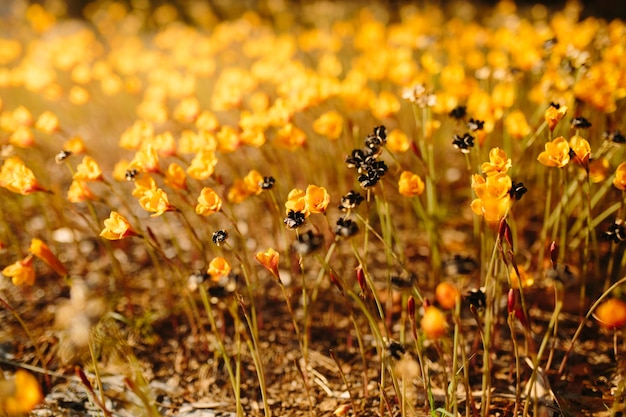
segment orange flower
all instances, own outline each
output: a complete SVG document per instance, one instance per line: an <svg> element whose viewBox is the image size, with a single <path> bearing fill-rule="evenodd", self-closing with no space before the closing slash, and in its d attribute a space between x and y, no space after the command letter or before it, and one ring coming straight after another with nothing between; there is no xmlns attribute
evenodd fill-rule
<svg viewBox="0 0 626 417"><path fill-rule="evenodd" d="M187 170L187 174L192 178L199 180L204 180L209 178L213 173L216 165L218 161L213 150L207 149L201 149L192 160Z"/></svg>
<svg viewBox="0 0 626 417"><path fill-rule="evenodd" d="M615 177L613 181L613 185L618 189L624 191L626 191L626 162L622 162L617 168L615 172Z"/></svg>
<svg viewBox="0 0 626 417"><path fill-rule="evenodd" d="M263 183L263 176L259 172L255 170L251 170L243 179L244 184L246 190L249 195L256 195L260 194L263 190L260 185Z"/></svg>
<svg viewBox="0 0 626 417"><path fill-rule="evenodd" d="M267 269L273 276L276 280L280 281L279 274L278 266L280 257L279 253L272 248L270 248L264 252L258 252L255 257L257 261Z"/></svg>
<svg viewBox="0 0 626 417"><path fill-rule="evenodd" d="M86 148L83 141L80 137L76 136L66 141L63 145L63 149L70 152L74 155L78 155L86 153Z"/></svg>
<svg viewBox="0 0 626 417"><path fill-rule="evenodd" d="M399 192L402 195L408 197L412 197L421 195L424 191L425 187L424 183L418 175L413 173L409 171L403 171L398 182Z"/></svg>
<svg viewBox="0 0 626 417"><path fill-rule="evenodd" d="M378 96L373 98L370 103L370 108L373 115L378 119L384 119L390 117L399 111L401 107L400 101L398 99L396 95L388 91L382 91Z"/></svg>
<svg viewBox="0 0 626 417"><path fill-rule="evenodd" d="M198 116L200 111L200 103L196 97L188 97L181 100L173 110L172 117L176 120L182 122L194 122Z"/></svg>
<svg viewBox="0 0 626 417"><path fill-rule="evenodd" d="M570 147L566 139L561 136L555 139L551 142L547 142L545 145L545 151L541 152L537 158L539 162L548 167L556 167L561 168L567 165L570 159Z"/></svg>
<svg viewBox="0 0 626 417"><path fill-rule="evenodd" d="M7 277L12 279L13 285L19 286L24 284L30 286L34 285L35 279L35 271L33 265L34 257L30 254L24 258L6 267L2 270L2 274Z"/></svg>
<svg viewBox="0 0 626 417"><path fill-rule="evenodd" d="M154 213L150 217L157 217L169 211L177 211L176 207L170 204L166 193L160 188L150 189L144 191L139 198L139 203L144 210Z"/></svg>
<svg viewBox="0 0 626 417"><path fill-rule="evenodd" d="M128 170L131 162L125 159L120 159L114 166L112 175L115 180L118 181L126 181L126 173Z"/></svg>
<svg viewBox="0 0 626 417"><path fill-rule="evenodd" d="M553 131L560 120L562 120L568 109L567 106L555 104L551 104L545 112L545 120L548 124L550 131Z"/></svg>
<svg viewBox="0 0 626 417"><path fill-rule="evenodd" d="M581 165L586 169L589 167L589 161L591 153L590 146L589 142L585 139L577 135L576 135L570 139L569 145L573 153L573 158L574 162Z"/></svg>
<svg viewBox="0 0 626 417"><path fill-rule="evenodd" d="M410 142L408 137L405 133L398 129L393 129L387 136L387 142L386 146L390 151L395 152L402 153L408 151L410 148Z"/></svg>
<svg viewBox="0 0 626 417"><path fill-rule="evenodd" d="M230 275L231 270L231 266L225 258L221 257L215 257L210 263L207 272L211 277L213 281L217 281L221 277Z"/></svg>
<svg viewBox="0 0 626 417"><path fill-rule="evenodd" d="M203 130L213 132L217 130L220 126L219 121L215 115L211 112L207 110L203 110L197 117L195 121L195 125L199 130Z"/></svg>
<svg viewBox="0 0 626 417"><path fill-rule="evenodd" d="M98 164L93 158L89 156L85 156L80 164L76 167L76 171L73 176L73 180L84 181L103 181L103 174L101 169Z"/></svg>
<svg viewBox="0 0 626 417"><path fill-rule="evenodd" d="M218 150L223 153L230 153L235 151L240 145L240 138L239 134L233 127L229 126L224 126L217 132L216 137L218 144Z"/></svg>
<svg viewBox="0 0 626 417"><path fill-rule="evenodd" d="M33 238L30 245L29 250L33 255L42 260L49 266L57 273L62 277L66 277L68 274L66 269L56 256L52 252L45 242L39 239Z"/></svg>
<svg viewBox="0 0 626 417"><path fill-rule="evenodd" d="M324 113L317 118L313 123L313 130L318 134L326 137L331 140L335 140L340 137L343 129L343 118L339 112L333 110Z"/></svg>
<svg viewBox="0 0 626 417"><path fill-rule="evenodd" d="M43 132L50 134L54 133L60 130L60 126L58 118L55 114L50 111L46 111L41 114L35 123L35 128Z"/></svg>
<svg viewBox="0 0 626 417"><path fill-rule="evenodd" d="M530 134L531 130L530 126L529 126L524 113L519 110L514 110L508 114L504 121L504 124L507 131L514 139L520 139Z"/></svg>
<svg viewBox="0 0 626 417"><path fill-rule="evenodd" d="M158 154L156 150L151 144L148 144L145 150L138 150L135 156L129 165L129 169L136 169L141 172L150 173L160 173L161 171L159 164L159 159Z"/></svg>
<svg viewBox="0 0 626 417"><path fill-rule="evenodd" d="M36 378L31 374L19 368L15 373L13 380L0 380L0 408L10 416L18 416L27 414L43 401L44 397L40 386Z"/></svg>
<svg viewBox="0 0 626 417"><path fill-rule="evenodd" d="M511 200L509 192L512 186L512 182L509 176L503 173L498 173L485 178L479 175L472 176L472 187L478 198L472 201L470 206L473 212L478 215L483 216L488 223L494 224L500 221L506 214L510 208Z"/></svg>
<svg viewBox="0 0 626 417"><path fill-rule="evenodd" d="M154 190L158 189L156 182L151 176L143 176L142 178L138 179L134 182L135 188L132 192L132 196L137 198L141 198L147 191Z"/></svg>
<svg viewBox="0 0 626 417"><path fill-rule="evenodd" d="M481 167L482 172L488 176L493 175L497 173L506 173L511 166L511 159L507 158L505 151L497 147L490 149L489 157L490 161L482 164Z"/></svg>
<svg viewBox="0 0 626 417"><path fill-rule="evenodd" d="M0 169L0 187L6 188L11 191L19 194L26 195L39 191L47 192L49 191L42 187L36 179L33 173L23 162L19 157L14 156L6 159Z"/></svg>
<svg viewBox="0 0 626 417"><path fill-rule="evenodd" d="M616 298L611 298L599 306L596 310L594 317L597 319L601 326L612 329L620 328L626 324L626 302Z"/></svg>
<svg viewBox="0 0 626 417"><path fill-rule="evenodd" d="M198 203L195 209L196 213L203 216L207 216L217 212L221 209L222 203L221 199L214 190L208 187L202 189L200 196L197 198Z"/></svg>
<svg viewBox="0 0 626 417"><path fill-rule="evenodd" d="M88 187L86 182L82 181L73 180L68 190L67 195L68 201L74 203L78 203L88 201L93 201L97 200L96 196L94 195Z"/></svg>
<svg viewBox="0 0 626 417"><path fill-rule="evenodd" d="M100 236L106 239L111 240L118 240L123 239L130 236L139 236L132 228L127 220L117 212L113 211L110 215L108 219L104 220L104 224L105 228L101 231Z"/></svg>
<svg viewBox="0 0 626 417"><path fill-rule="evenodd" d="M448 310L454 308L458 299L460 299L460 295L459 291L455 285L449 282L442 282L437 285L435 292L435 298L441 307Z"/></svg>
<svg viewBox="0 0 626 417"><path fill-rule="evenodd" d="M292 189L288 195L288 199L285 203L286 212L287 214L291 211L298 212L303 212L307 217L310 213L306 209L305 195L306 195L305 191L298 189Z"/></svg>
<svg viewBox="0 0 626 417"><path fill-rule="evenodd" d="M609 171L609 161L605 158L601 158L597 159L590 160L589 167L589 177L592 183L599 183L603 181L608 175Z"/></svg>
<svg viewBox="0 0 626 417"><path fill-rule="evenodd" d="M315 185L309 185L306 190L304 197L305 211L312 213L324 213L330 201L330 196L327 191L324 187L319 187Z"/></svg>
<svg viewBox="0 0 626 417"><path fill-rule="evenodd" d="M447 328L447 324L445 316L439 308L432 306L430 306L425 309L424 314L420 322L420 326L423 332L427 338L432 339L437 339L444 335Z"/></svg>
<svg viewBox="0 0 626 417"><path fill-rule="evenodd" d="M10 144L20 148L29 148L35 146L35 139L31 129L27 127L19 126L16 130L12 132L9 138L9 142Z"/></svg>
<svg viewBox="0 0 626 417"><path fill-rule="evenodd" d="M186 174L184 169L179 164L175 163L171 163L168 168L165 174L165 184L173 188L181 190L187 190L186 178Z"/></svg>
<svg viewBox="0 0 626 417"><path fill-rule="evenodd" d="M300 129L296 127L291 123L287 123L281 128L277 132L275 140L277 145L281 147L285 148L291 151L295 151L301 147L306 143L306 136L304 132Z"/></svg>
<svg viewBox="0 0 626 417"><path fill-rule="evenodd" d="M33 125L33 117L31 112L25 106L21 105L14 109L11 115L13 122L20 126L29 127Z"/></svg>
<svg viewBox="0 0 626 417"><path fill-rule="evenodd" d="M245 182L241 179L236 179L232 186L230 188L228 192L227 199L229 202L237 204L242 202L250 195Z"/></svg>

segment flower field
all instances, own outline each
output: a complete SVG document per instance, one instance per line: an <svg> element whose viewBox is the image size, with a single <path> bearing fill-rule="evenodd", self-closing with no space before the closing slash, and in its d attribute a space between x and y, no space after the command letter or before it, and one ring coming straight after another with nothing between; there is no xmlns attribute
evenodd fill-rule
<svg viewBox="0 0 626 417"><path fill-rule="evenodd" d="M82 20L68 17L66 2L10 0L0 10L0 415L196 416L622 416L626 411L626 207L626 25L620 20L585 16L582 5L572 0L559 9L504 0L492 6L463 2L444 4L258 1L254 7L197 1L166 2L97 0L84 7Z"/></svg>

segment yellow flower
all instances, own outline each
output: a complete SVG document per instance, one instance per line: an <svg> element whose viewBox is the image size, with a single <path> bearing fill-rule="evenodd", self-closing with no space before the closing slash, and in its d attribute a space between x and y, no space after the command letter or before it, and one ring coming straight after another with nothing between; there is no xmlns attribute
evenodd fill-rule
<svg viewBox="0 0 626 417"><path fill-rule="evenodd" d="M82 181L73 180L68 190L67 195L68 201L74 203L78 203L88 201L88 200L93 201L97 200L96 196L94 195L88 187L86 182Z"/></svg>
<svg viewBox="0 0 626 417"><path fill-rule="evenodd" d="M221 209L222 203L221 199L214 190L208 187L202 189L200 196L197 198L198 203L195 209L196 213L203 216L207 216L217 212Z"/></svg>
<svg viewBox="0 0 626 417"><path fill-rule="evenodd" d="M473 200L470 206L472 210L475 214L483 216L486 221L491 224L496 224L505 216L509 209L511 200L508 194L502 198L498 198L488 195L482 198Z"/></svg>
<svg viewBox="0 0 626 417"><path fill-rule="evenodd" d="M603 181L608 176L609 170L609 161L605 158L595 159L590 161L589 166L589 177L592 183L599 183Z"/></svg>
<svg viewBox="0 0 626 417"><path fill-rule="evenodd" d="M430 306L425 309L424 314L420 322L420 326L422 331L427 338L432 339L437 339L445 334L447 327L447 322L445 316L439 308L432 306Z"/></svg>
<svg viewBox="0 0 626 417"><path fill-rule="evenodd" d="M424 191L425 187L424 183L420 177L412 172L408 171L403 171L398 182L399 193L404 196L409 197L417 196L421 195Z"/></svg>
<svg viewBox="0 0 626 417"><path fill-rule="evenodd" d="M86 153L86 148L83 141L80 137L76 136L68 140L63 144L63 149L70 152L74 155L78 155Z"/></svg>
<svg viewBox="0 0 626 417"><path fill-rule="evenodd" d="M300 189L293 189L289 192L287 201L285 203L286 212L287 214L291 211L298 212L304 212L306 217L310 214L306 209L305 195L306 195L305 191Z"/></svg>
<svg viewBox="0 0 626 417"><path fill-rule="evenodd" d="M101 231L100 236L106 239L111 240L116 240L123 239L130 236L139 236L132 228L127 220L117 212L114 211L110 213L109 218L104 220L104 224L105 228Z"/></svg>
<svg viewBox="0 0 626 417"><path fill-rule="evenodd" d="M490 176L499 173L506 173L511 166L511 159L507 158L505 151L497 147L490 149L489 157L490 161L482 164L481 167L482 172L488 176Z"/></svg>
<svg viewBox="0 0 626 417"><path fill-rule="evenodd" d="M567 165L570 159L569 153L570 151L570 147L566 139L562 137L559 137L550 142L545 143L545 151L541 152L537 159L542 164L549 167L556 167L561 168Z"/></svg>
<svg viewBox="0 0 626 417"><path fill-rule="evenodd" d="M491 224L499 222L506 214L510 208L511 200L509 192L511 188L512 184L511 178L504 173L497 173L486 178L476 174L472 178L472 187L478 198L472 201L470 206L473 212L478 215L483 216L486 221Z"/></svg>
<svg viewBox="0 0 626 417"><path fill-rule="evenodd" d="M229 202L237 204L242 202L250 195L246 183L241 179L237 179L230 188L227 195L227 199Z"/></svg>
<svg viewBox="0 0 626 417"><path fill-rule="evenodd" d="M370 104L371 111L374 116L378 119L384 119L390 117L399 111L401 107L400 101L398 99L396 95L388 91L382 91L379 96L373 99Z"/></svg>
<svg viewBox="0 0 626 417"><path fill-rule="evenodd" d="M145 141L151 144L158 154L159 155L165 157L172 156L176 156L176 142L171 132L167 131L153 137L152 139Z"/></svg>
<svg viewBox="0 0 626 417"><path fill-rule="evenodd" d="M16 130L12 132L9 138L9 144L22 148L29 148L35 146L35 139L33 134L30 128L22 126L18 126Z"/></svg>
<svg viewBox="0 0 626 417"><path fill-rule="evenodd" d="M112 175L115 180L118 181L126 181L126 173L129 169L130 161L129 161L125 159L120 159L114 166Z"/></svg>
<svg viewBox="0 0 626 417"><path fill-rule="evenodd" d="M186 177L185 169L176 163L171 163L166 171L165 176L165 184L173 188L181 190L187 190Z"/></svg>
<svg viewBox="0 0 626 417"><path fill-rule="evenodd" d="M249 195L256 195L260 194L263 190L261 186L263 182L263 176L259 172L255 170L251 170L244 178L243 180L246 190Z"/></svg>
<svg viewBox="0 0 626 417"><path fill-rule="evenodd" d="M0 187L6 188L13 192L25 195L40 191L45 192L49 191L42 187L36 179L33 173L23 162L19 157L14 156L6 159L0 169Z"/></svg>
<svg viewBox="0 0 626 417"><path fill-rule="evenodd" d="M31 112L25 106L21 105L14 109L11 116L14 123L20 126L29 127L33 125L33 117Z"/></svg>
<svg viewBox="0 0 626 417"><path fill-rule="evenodd" d="M35 128L43 132L50 134L54 133L60 130L60 126L58 118L55 114L50 111L46 111L41 114L35 123Z"/></svg>
<svg viewBox="0 0 626 417"><path fill-rule="evenodd" d="M569 145L573 153L573 161L578 164L582 165L586 170L589 166L589 161L591 153L590 146L589 142L585 139L577 135L576 135L570 139Z"/></svg>
<svg viewBox="0 0 626 417"><path fill-rule="evenodd" d="M66 269L56 256L52 252L46 243L39 239L33 237L29 248L29 252L35 256L43 261L62 277L66 277L68 274Z"/></svg>
<svg viewBox="0 0 626 417"><path fill-rule="evenodd" d="M35 281L35 271L33 265L33 261L34 259L32 255L28 255L23 259L16 262L6 267L2 270L2 274L7 277L12 279L13 285L19 286L24 284L30 286L34 285Z"/></svg>
<svg viewBox="0 0 626 417"><path fill-rule="evenodd" d="M181 100L174 109L172 115L173 119L182 122L194 122L197 118L199 114L200 110L200 103L196 97L188 97Z"/></svg>
<svg viewBox="0 0 626 417"><path fill-rule="evenodd" d="M410 148L410 142L408 137L405 133L398 129L394 129L388 133L386 146L390 151L395 152L402 153L408 151Z"/></svg>
<svg viewBox="0 0 626 417"><path fill-rule="evenodd" d="M613 185L618 189L624 191L626 191L626 162L622 162L617 168L615 172L615 177L613 181Z"/></svg>
<svg viewBox="0 0 626 417"><path fill-rule="evenodd" d="M551 104L545 112L544 116L545 120L548 124L550 131L553 131L560 120L562 120L568 109L567 106L555 104Z"/></svg>
<svg viewBox="0 0 626 417"><path fill-rule="evenodd" d="M80 164L76 167L76 171L73 176L73 180L84 181L103 181L103 174L97 162L93 158L89 156L85 156Z"/></svg>
<svg viewBox="0 0 626 417"><path fill-rule="evenodd" d="M216 165L218 161L213 150L207 149L201 149L192 160L187 170L187 174L192 178L199 180L204 180L209 178L213 173Z"/></svg>
<svg viewBox="0 0 626 417"><path fill-rule="evenodd" d="M218 144L218 150L223 153L230 153L235 151L240 145L240 137L237 131L233 127L229 126L224 126L217 132L216 137Z"/></svg>
<svg viewBox="0 0 626 417"><path fill-rule="evenodd" d="M279 274L278 266L280 257L279 253L272 248L270 248L264 252L259 252L255 255L255 259L269 271L273 276L276 280L280 281Z"/></svg>
<svg viewBox="0 0 626 417"><path fill-rule="evenodd" d="M343 129L343 118L339 112L333 110L324 113L317 118L313 123L313 130L318 134L326 137L331 140L335 140L340 137Z"/></svg>
<svg viewBox="0 0 626 417"><path fill-rule="evenodd" d="M215 115L211 111L205 110L199 114L195 120L195 126L200 130L212 132L216 131L220 127L219 121Z"/></svg>
<svg viewBox="0 0 626 417"><path fill-rule="evenodd" d="M157 217L169 211L177 211L176 207L170 204L166 193L160 188L145 190L139 198L139 203L144 210L154 213L150 217Z"/></svg>
<svg viewBox="0 0 626 417"><path fill-rule="evenodd" d="M43 401L44 397L40 386L36 378L31 374L19 368L15 373L13 380L0 380L0 409L10 416L18 416L27 414Z"/></svg>
<svg viewBox="0 0 626 417"><path fill-rule="evenodd" d="M520 139L530 134L531 130L529 125L523 112L519 110L514 110L506 117L504 121L504 125L508 133L512 138L516 139Z"/></svg>
<svg viewBox="0 0 626 417"><path fill-rule="evenodd" d="M306 136L304 132L300 129L296 127L291 123L287 123L281 128L277 132L275 140L276 144L281 147L285 148L291 151L295 151L301 147L306 143Z"/></svg>
<svg viewBox="0 0 626 417"><path fill-rule="evenodd" d="M156 150L151 144L148 144L145 150L138 150L135 156L129 165L129 169L136 169L141 172L150 173L160 173L161 171L159 164L159 159L158 154Z"/></svg>
<svg viewBox="0 0 626 417"><path fill-rule="evenodd" d="M132 196L137 198L141 198L146 192L151 190L155 191L158 187L155 180L150 176L144 176L134 182L135 188L132 192Z"/></svg>
<svg viewBox="0 0 626 417"><path fill-rule="evenodd" d="M304 197L305 209L306 212L315 213L324 213L330 201L330 196L325 188L314 185L309 185L306 190Z"/></svg>
<svg viewBox="0 0 626 417"><path fill-rule="evenodd" d="M221 257L215 257L210 263L207 272L211 277L213 281L217 281L221 277L230 275L231 270L231 266L225 258Z"/></svg>

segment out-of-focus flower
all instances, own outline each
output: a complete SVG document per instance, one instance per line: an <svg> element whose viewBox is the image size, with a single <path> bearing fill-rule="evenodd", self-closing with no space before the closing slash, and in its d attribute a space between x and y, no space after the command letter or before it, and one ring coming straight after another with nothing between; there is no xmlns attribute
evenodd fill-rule
<svg viewBox="0 0 626 417"><path fill-rule="evenodd" d="M409 197L419 196L423 193L425 189L425 185L421 178L416 174L412 172L408 171L403 171L400 176L398 184L399 193L404 196Z"/></svg>
<svg viewBox="0 0 626 417"><path fill-rule="evenodd" d="M615 172L615 177L613 181L613 185L618 189L624 191L626 191L626 162L622 162L617 168Z"/></svg>
<svg viewBox="0 0 626 417"><path fill-rule="evenodd" d="M222 126L218 132L217 131L216 137L218 144L218 150L223 153L230 153L235 151L239 147L241 142L239 133L231 126Z"/></svg>
<svg viewBox="0 0 626 417"><path fill-rule="evenodd" d="M2 274L7 277L12 279L13 284L17 286L24 285L32 286L35 282L35 272L33 264L34 259L32 255L28 254L25 258L14 263L6 267L2 270Z"/></svg>
<svg viewBox="0 0 626 417"><path fill-rule="evenodd" d="M256 195L260 194L263 190L262 186L264 179L262 175L256 170L251 170L243 179L244 184L247 191L250 195Z"/></svg>
<svg viewBox="0 0 626 417"><path fill-rule="evenodd" d="M205 110L199 114L195 120L195 125L199 130L203 130L211 132L217 131L220 126L219 121L215 115L211 111Z"/></svg>
<svg viewBox="0 0 626 417"><path fill-rule="evenodd" d="M104 224L105 228L101 231L100 236L106 239L111 240L118 240L123 239L130 236L138 236L138 233L133 230L129 222L122 216L114 211L110 213L109 218L104 220Z"/></svg>
<svg viewBox="0 0 626 417"><path fill-rule="evenodd" d="M245 182L241 179L236 179L233 184L228 190L227 199L229 202L237 204L243 202L250 195Z"/></svg>
<svg viewBox="0 0 626 417"><path fill-rule="evenodd" d="M410 141L408 137L405 133L398 129L394 129L387 135L387 147L390 151L395 152L402 153L408 151L410 148Z"/></svg>
<svg viewBox="0 0 626 417"><path fill-rule="evenodd" d="M469 153L470 149L474 147L474 136L470 135L469 133L465 133L463 136L456 134L454 136L453 142L453 146L457 149L461 150L462 153Z"/></svg>
<svg viewBox="0 0 626 417"><path fill-rule="evenodd" d="M35 123L35 128L45 133L51 134L57 132L60 128L60 124L58 118L55 114L50 111L46 111L41 114Z"/></svg>
<svg viewBox="0 0 626 417"><path fill-rule="evenodd" d="M34 376L26 371L18 369L12 379L4 380L0 381L0 408L10 416L19 416L27 414L43 401L44 398L40 384Z"/></svg>
<svg viewBox="0 0 626 417"><path fill-rule="evenodd" d="M589 166L589 161L591 153L590 145L587 140L577 135L576 135L571 138L569 143L570 149L570 156L573 161L578 164L582 166L587 170Z"/></svg>
<svg viewBox="0 0 626 417"><path fill-rule="evenodd" d="M211 261L207 270L207 273L211 276L212 280L216 281L220 279L221 277L229 275L232 269L230 264L225 258L221 257L216 257Z"/></svg>
<svg viewBox="0 0 626 417"><path fill-rule="evenodd" d="M311 213L324 213L330 201L330 196L325 188L314 185L309 185L306 190L304 195L305 211Z"/></svg>
<svg viewBox="0 0 626 417"><path fill-rule="evenodd" d="M275 139L275 143L279 146L287 149L291 151L294 151L302 147L306 142L306 134L300 129L291 123L287 123L277 131Z"/></svg>
<svg viewBox="0 0 626 417"><path fill-rule="evenodd" d="M97 162L90 156L86 155L81 163L76 167L76 171L73 176L73 180L90 182L101 181L103 180L103 174L101 169Z"/></svg>
<svg viewBox="0 0 626 417"><path fill-rule="evenodd" d="M511 159L507 158L505 151L500 148L496 147L490 150L489 155L489 162L486 162L481 165L481 169L483 173L489 176L499 173L506 173L511 166L512 166Z"/></svg>
<svg viewBox="0 0 626 417"><path fill-rule="evenodd" d="M29 127L20 126L11 133L9 140L10 144L20 148L30 148L36 145L34 134Z"/></svg>
<svg viewBox="0 0 626 417"><path fill-rule="evenodd" d="M318 134L326 137L331 140L335 140L339 138L343 130L343 118L339 112L333 110L322 114L313 122L313 130Z"/></svg>
<svg viewBox="0 0 626 417"><path fill-rule="evenodd" d="M544 116L545 120L548 124L550 131L554 131L555 127L559 122L565 115L568 109L567 106L551 103L546 111Z"/></svg>
<svg viewBox="0 0 626 417"><path fill-rule="evenodd" d="M255 259L264 267L268 270L277 281L280 281L278 267L280 256L278 252L272 248L270 248L264 252L259 252L255 255Z"/></svg>
<svg viewBox="0 0 626 417"><path fill-rule="evenodd" d="M217 212L221 209L222 201L218 194L212 189L208 187L202 189L200 196L197 198L198 203L195 209L196 213L203 216L207 216Z"/></svg>
<svg viewBox="0 0 626 417"><path fill-rule="evenodd" d="M453 284L449 282L442 282L437 285L435 292L435 298L440 306L444 309L448 310L454 308L458 300L460 300L460 294L458 288Z"/></svg>
<svg viewBox="0 0 626 417"><path fill-rule="evenodd" d="M187 190L186 177L185 169L176 163L171 163L165 173L165 184L173 188L180 190Z"/></svg>
<svg viewBox="0 0 626 417"><path fill-rule="evenodd" d="M401 106L400 102L396 96L396 95L388 91L383 91L370 102L370 108L372 113L377 119L381 120L390 117L395 114L400 110Z"/></svg>
<svg viewBox="0 0 626 417"><path fill-rule="evenodd" d="M97 198L88 187L87 183L83 181L73 180L67 192L67 197L70 202L74 203L78 203L88 201L93 201L97 200Z"/></svg>
<svg viewBox="0 0 626 417"><path fill-rule="evenodd" d="M601 326L611 329L616 329L626 325L626 302L616 298L611 298L600 305L596 310L594 316Z"/></svg>
<svg viewBox="0 0 626 417"><path fill-rule="evenodd" d="M209 149L201 149L192 160L187 170L187 174L192 178L199 180L203 180L207 179L211 176L218 161L214 151Z"/></svg>
<svg viewBox="0 0 626 417"><path fill-rule="evenodd" d="M174 109L172 115L173 119L182 122L194 122L197 118L199 114L200 110L200 103L196 97L186 97L179 102Z"/></svg>
<svg viewBox="0 0 626 417"><path fill-rule="evenodd" d="M515 290L519 289L519 285L521 280L522 287L525 288L532 287L534 284L534 279L531 273L530 273L522 266L518 266L518 270L520 275L518 278L517 272L512 268L509 275L510 279L511 288L515 289Z"/></svg>
<svg viewBox="0 0 626 417"><path fill-rule="evenodd" d="M156 150L152 145L153 144L148 144L145 150L138 150L135 156L129 165L129 169L132 168L136 169L141 172L148 173L160 173L161 171L159 163L159 159L158 154Z"/></svg>
<svg viewBox="0 0 626 417"><path fill-rule="evenodd" d="M548 167L556 167L561 168L567 165L570 159L570 147L567 140L561 136L545 144L545 151L541 152L537 158L539 162Z"/></svg>
<svg viewBox="0 0 626 417"><path fill-rule="evenodd" d="M33 238L29 248L29 252L46 263L49 266L58 274L62 277L66 277L68 274L66 269L60 261L52 252L46 243L41 240L42 239Z"/></svg>
<svg viewBox="0 0 626 417"><path fill-rule="evenodd" d="M430 306L425 309L424 314L420 322L421 329L427 338L435 340L444 335L447 329L447 322L444 314L436 307Z"/></svg>
<svg viewBox="0 0 626 417"><path fill-rule="evenodd" d="M354 209L360 205L364 201L364 197L359 193L352 190L342 197L338 208L343 211L346 211Z"/></svg>
<svg viewBox="0 0 626 417"><path fill-rule="evenodd" d="M86 153L86 147L82 139L78 136L75 136L70 139L64 142L63 149L70 152L74 155L78 155Z"/></svg>
<svg viewBox="0 0 626 417"><path fill-rule="evenodd" d="M601 158L597 159L590 160L589 167L589 177L592 183L599 183L603 181L608 176L609 172L609 161L605 158Z"/></svg>
<svg viewBox="0 0 626 417"><path fill-rule="evenodd" d="M49 191L42 187L35 177L33 173L23 162L18 156L13 156L6 159L0 169L0 187L6 188L13 192L25 195L40 191L45 192Z"/></svg>
<svg viewBox="0 0 626 417"><path fill-rule="evenodd" d="M519 110L512 110L507 116L504 121L504 125L507 131L512 138L517 139L521 139L530 134L531 130L529 125L523 112Z"/></svg>
<svg viewBox="0 0 626 417"><path fill-rule="evenodd" d="M128 172L128 168L131 162L125 159L120 159L114 166L112 176L116 181L125 181L127 180L126 173Z"/></svg>
<svg viewBox="0 0 626 417"><path fill-rule="evenodd" d="M357 234L359 230L358 224L350 219L345 218L340 216L336 223L335 232L336 236L343 238L348 238Z"/></svg>

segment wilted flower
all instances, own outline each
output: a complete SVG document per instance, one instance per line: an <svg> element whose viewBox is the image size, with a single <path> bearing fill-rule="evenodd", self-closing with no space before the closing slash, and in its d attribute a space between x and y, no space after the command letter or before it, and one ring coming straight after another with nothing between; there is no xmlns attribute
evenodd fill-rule
<svg viewBox="0 0 626 417"><path fill-rule="evenodd" d="M592 126L591 124L586 118L582 117L576 117L572 119L571 124L572 128L579 129L584 129L589 128Z"/></svg>
<svg viewBox="0 0 626 417"><path fill-rule="evenodd" d="M550 131L553 131L560 120L562 120L568 109L567 106L561 105L552 102L546 111L544 116L545 120L548 124Z"/></svg>
<svg viewBox="0 0 626 417"><path fill-rule="evenodd" d="M260 185L263 190L268 190L272 189L275 183L275 178L271 176L266 176L262 178L264 179L263 180Z"/></svg>
<svg viewBox="0 0 626 417"><path fill-rule="evenodd" d="M108 219L104 220L104 224L105 228L101 231L100 236L106 239L111 240L116 240L123 239L130 236L136 236L138 235L132 228L127 220L117 212L113 211L110 215Z"/></svg>
<svg viewBox="0 0 626 417"><path fill-rule="evenodd" d="M561 136L555 139L551 142L547 142L545 145L545 151L541 152L537 158L539 162L548 167L556 167L561 168L567 165L570 159L570 147L566 139Z"/></svg>
<svg viewBox="0 0 626 417"><path fill-rule="evenodd" d="M2 274L7 277L12 279L13 285L19 286L24 284L30 286L34 285L35 281L35 272L33 264L34 259L32 255L28 255L23 259L16 262L6 267L2 270Z"/></svg>
<svg viewBox="0 0 626 417"><path fill-rule="evenodd" d="M279 274L278 266L280 257L279 253L272 248L270 248L264 252L259 252L255 255L255 259L269 271L273 276L276 280L280 281Z"/></svg>
<svg viewBox="0 0 626 417"><path fill-rule="evenodd" d="M617 168L615 172L615 177L613 181L613 185L618 189L624 191L626 191L626 162L622 162Z"/></svg>
<svg viewBox="0 0 626 417"><path fill-rule="evenodd" d="M46 263L49 266L58 274L62 277L66 277L68 274L66 269L60 261L52 252L46 243L41 240L42 239L33 238L29 248L29 252Z"/></svg>
<svg viewBox="0 0 626 417"><path fill-rule="evenodd" d="M200 196L197 198L198 203L195 208L196 213L203 216L207 216L217 212L221 209L222 201L218 194L212 189L208 187L202 189Z"/></svg>
<svg viewBox="0 0 626 417"><path fill-rule="evenodd" d="M408 197L412 197L421 195L424 191L425 185L420 176L409 171L403 171L399 179L398 184L399 193L404 196Z"/></svg>
<svg viewBox="0 0 626 417"><path fill-rule="evenodd" d="M458 120L462 119L466 116L467 112L467 107L465 106L458 106L456 107L450 111L449 115L450 117Z"/></svg>
<svg viewBox="0 0 626 417"><path fill-rule="evenodd" d="M295 229L302 226L304 224L306 216L303 212L291 210L288 210L287 217L283 221L287 228L291 229Z"/></svg>
<svg viewBox="0 0 626 417"><path fill-rule="evenodd" d="M469 291L465 297L470 306L474 307L476 309L481 309L486 307L486 295L483 287L476 289L476 288Z"/></svg>

